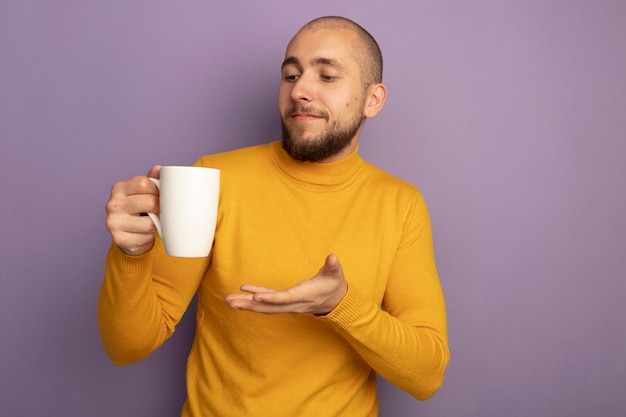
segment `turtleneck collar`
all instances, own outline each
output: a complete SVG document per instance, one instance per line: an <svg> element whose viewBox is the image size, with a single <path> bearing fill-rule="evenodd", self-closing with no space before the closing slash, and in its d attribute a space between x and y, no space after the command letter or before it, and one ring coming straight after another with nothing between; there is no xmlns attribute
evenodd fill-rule
<svg viewBox="0 0 626 417"><path fill-rule="evenodd" d="M317 187L340 186L348 183L362 166L364 162L358 154L358 145L352 153L347 157L338 161L326 163L304 162L292 159L282 147L281 141L275 141L270 144L270 148L273 161L279 170L286 175L302 183Z"/></svg>

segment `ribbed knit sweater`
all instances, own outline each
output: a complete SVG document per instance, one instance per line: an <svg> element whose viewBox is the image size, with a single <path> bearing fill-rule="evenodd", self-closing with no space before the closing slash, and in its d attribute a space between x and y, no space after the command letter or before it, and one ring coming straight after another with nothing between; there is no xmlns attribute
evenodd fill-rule
<svg viewBox="0 0 626 417"><path fill-rule="evenodd" d="M98 316L103 345L113 361L121 366L147 357L174 333L175 327L197 292L196 332L187 367L187 399L181 414L186 417L233 416L258 417L371 417L377 415L376 372L418 399L426 399L440 387L449 358L444 300L435 265L429 217L425 203L417 188L365 162L356 152L341 161L324 164L295 161L288 156L278 141L269 144L201 157L196 164L221 169L220 203L214 245L209 258L189 259L167 257L157 235L153 249L138 257L127 256L113 244L108 254L105 277L98 302ZM269 315L230 309L224 298L246 283L282 290L315 276L329 253L335 253L341 262L349 290L338 306L325 316L287 314Z"/></svg>

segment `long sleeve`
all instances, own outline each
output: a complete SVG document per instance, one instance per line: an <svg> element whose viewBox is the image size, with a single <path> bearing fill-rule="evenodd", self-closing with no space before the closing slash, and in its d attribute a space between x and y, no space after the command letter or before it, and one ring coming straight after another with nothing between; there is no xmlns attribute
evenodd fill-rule
<svg viewBox="0 0 626 417"><path fill-rule="evenodd" d="M375 372L419 399L425 399L439 388L448 359L445 308L434 260L430 227L426 206L417 188L364 162L356 152L343 160L326 164L305 163L291 159L277 141L273 143L201 158L198 164L221 169L220 207L211 259L187 260L166 257L158 237L152 250L138 258L128 257L116 247L111 247L98 307L100 329L105 349L116 364L132 363L148 355L170 337L193 296L197 293L196 334L187 364L187 399L182 412L183 417L213 415L338 417L343 416L376 417L378 410ZM239 291L242 284L250 283L285 290L314 275L330 252L337 254L348 282L348 292L337 308L324 317L290 314L266 315L230 309L224 298Z"/></svg>
<svg viewBox="0 0 626 417"><path fill-rule="evenodd" d="M350 287L345 297L336 309L323 318L342 334L369 365L387 380L419 399L425 400L437 391L442 384L445 369L449 360L447 336L445 304L435 265L430 222L424 201L420 197L415 200L405 220L403 238L397 250L384 298L384 309L362 296L354 287Z"/></svg>
<svg viewBox="0 0 626 417"><path fill-rule="evenodd" d="M100 291L97 310L99 327L102 341L105 350L113 362L119 365L125 365L143 359L159 347L174 333L175 327L182 317L192 298L207 267L208 258L196 259L184 259L167 257L164 252L162 241L157 237L152 250L138 257L127 256L117 246L112 245L107 256L104 280Z"/></svg>

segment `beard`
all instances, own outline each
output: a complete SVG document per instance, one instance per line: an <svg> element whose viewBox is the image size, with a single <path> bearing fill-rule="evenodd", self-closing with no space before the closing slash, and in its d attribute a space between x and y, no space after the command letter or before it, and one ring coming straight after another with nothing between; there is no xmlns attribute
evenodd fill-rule
<svg viewBox="0 0 626 417"><path fill-rule="evenodd" d="M292 113L299 112L311 112L311 110L300 106L295 105L281 118L282 132L282 146L291 157L296 160L308 162L322 162L327 159L338 154L350 144L357 134L365 119L363 113L357 114L351 119L343 121L335 121L322 132L313 138L306 139L289 128L285 123L285 119L289 118ZM318 115L328 121L328 116L325 113Z"/></svg>

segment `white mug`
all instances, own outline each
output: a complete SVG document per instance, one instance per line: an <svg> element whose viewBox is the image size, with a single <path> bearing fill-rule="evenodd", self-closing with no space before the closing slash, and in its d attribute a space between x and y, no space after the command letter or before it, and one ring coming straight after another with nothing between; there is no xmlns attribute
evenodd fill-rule
<svg viewBox="0 0 626 417"><path fill-rule="evenodd" d="M164 243L166 252L169 256L178 257L206 257L210 252L214 237L217 217L220 181L220 170L212 168L183 166L162 166L160 173L160 179L148 178L159 187L160 199L160 217L153 213L148 213Z"/></svg>

